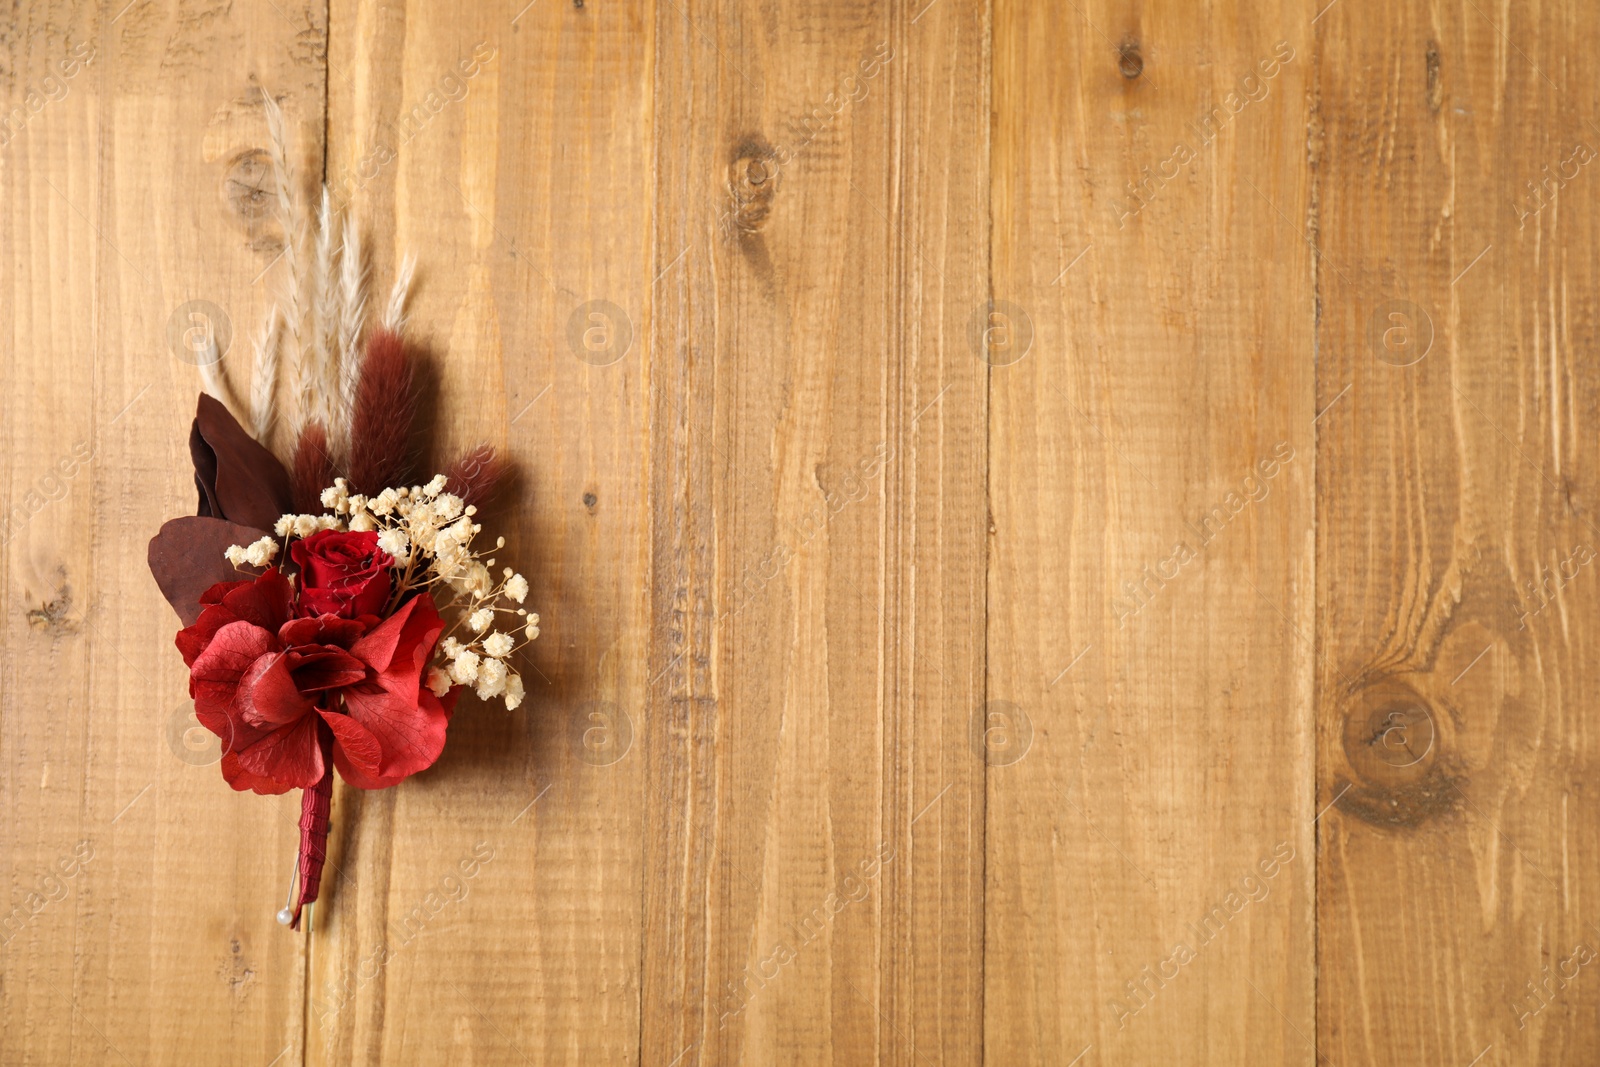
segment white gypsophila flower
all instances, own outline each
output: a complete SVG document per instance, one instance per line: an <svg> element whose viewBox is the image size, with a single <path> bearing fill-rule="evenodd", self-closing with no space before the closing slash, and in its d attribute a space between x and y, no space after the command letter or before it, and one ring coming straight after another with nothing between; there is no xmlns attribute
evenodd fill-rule
<svg viewBox="0 0 1600 1067"><path fill-rule="evenodd" d="M375 516L384 517L393 512L400 498L397 490L393 488L387 488L368 502L368 508Z"/></svg>
<svg viewBox="0 0 1600 1067"><path fill-rule="evenodd" d="M439 531L438 538L441 555L447 550L456 551L465 547L472 539L472 525L469 520L462 518L451 522Z"/></svg>
<svg viewBox="0 0 1600 1067"><path fill-rule="evenodd" d="M231 545L225 550L224 555L228 562L236 567L244 564L246 557L246 549L239 545Z"/></svg>
<svg viewBox="0 0 1600 1067"><path fill-rule="evenodd" d="M494 622L494 612L487 608L481 608L469 615L468 624L475 633L483 633Z"/></svg>
<svg viewBox="0 0 1600 1067"><path fill-rule="evenodd" d="M347 528L352 532L369 532L376 529L376 522L368 511L363 510L351 514Z"/></svg>
<svg viewBox="0 0 1600 1067"><path fill-rule="evenodd" d="M504 587L505 595L519 604L524 602L529 590L528 582L522 575L514 573L507 578Z"/></svg>
<svg viewBox="0 0 1600 1067"><path fill-rule="evenodd" d="M475 681L479 674L480 657L475 653L467 649L461 649L454 658L449 670L450 677L457 683L466 684Z"/></svg>
<svg viewBox="0 0 1600 1067"><path fill-rule="evenodd" d="M409 524L411 542L420 551L432 554L437 535L437 527L425 518L413 516Z"/></svg>
<svg viewBox="0 0 1600 1067"><path fill-rule="evenodd" d="M439 521L444 522L455 520L462 515L464 504L460 497L449 493L445 493L438 496L433 503L433 510Z"/></svg>
<svg viewBox="0 0 1600 1067"><path fill-rule="evenodd" d="M540 633L539 620L539 615L535 613L529 613L525 629L525 633L528 640L536 639Z"/></svg>
<svg viewBox="0 0 1600 1067"><path fill-rule="evenodd" d="M435 568L452 588L459 593L479 598L488 597L493 587L491 579L484 565L469 558L462 558L458 564L452 554L440 554L437 562L441 565Z"/></svg>
<svg viewBox="0 0 1600 1067"><path fill-rule="evenodd" d="M380 549L392 556L397 563L405 563L409 558L409 542L406 534L398 529L386 529L379 534L377 544Z"/></svg>
<svg viewBox="0 0 1600 1067"><path fill-rule="evenodd" d="M445 474L440 473L435 475L427 484L423 489L424 494L429 497L437 497L444 489L449 481Z"/></svg>
<svg viewBox="0 0 1600 1067"><path fill-rule="evenodd" d="M437 697L443 697L447 694L453 683L448 673L435 665L429 669L426 678L426 683L431 692Z"/></svg>
<svg viewBox="0 0 1600 1067"><path fill-rule="evenodd" d="M278 537L288 537L294 529L296 516L289 514L285 514L278 519L274 525L274 531Z"/></svg>
<svg viewBox="0 0 1600 1067"><path fill-rule="evenodd" d="M271 536L265 536L252 543L245 551L245 558L251 566L264 567L271 563L278 553L278 544Z"/></svg>
<svg viewBox="0 0 1600 1067"><path fill-rule="evenodd" d="M320 500L324 507L338 514L343 514L348 511L349 497L346 480L342 478L336 478L333 485L323 490L320 496Z"/></svg>
<svg viewBox="0 0 1600 1067"><path fill-rule="evenodd" d="M461 551L461 546L451 529L448 528L437 532L434 536L431 550L436 559L448 565L439 569L442 576L450 572Z"/></svg>
<svg viewBox="0 0 1600 1067"><path fill-rule="evenodd" d="M483 648L487 655L497 659L501 659L510 654L514 647L514 639L507 633L497 631L488 635L483 641Z"/></svg>
<svg viewBox="0 0 1600 1067"><path fill-rule="evenodd" d="M296 537L306 538L318 531L319 527L316 516L302 514L295 516L293 532Z"/></svg>
<svg viewBox="0 0 1600 1067"><path fill-rule="evenodd" d="M483 660L478 672L477 683L477 694L482 699L487 699L504 694L508 672L504 663L495 659Z"/></svg>
<svg viewBox="0 0 1600 1067"><path fill-rule="evenodd" d="M464 646L454 636L445 638L441 645L441 650L444 656L451 659L455 658Z"/></svg>
<svg viewBox="0 0 1600 1067"><path fill-rule="evenodd" d="M515 710L523 701L525 694L524 686L521 677L515 673L510 673L505 683L505 693L504 697L507 710Z"/></svg>

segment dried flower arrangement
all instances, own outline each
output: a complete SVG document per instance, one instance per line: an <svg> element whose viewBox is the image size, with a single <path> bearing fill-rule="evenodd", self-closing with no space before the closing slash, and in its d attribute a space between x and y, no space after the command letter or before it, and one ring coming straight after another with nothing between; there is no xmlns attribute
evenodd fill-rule
<svg viewBox="0 0 1600 1067"><path fill-rule="evenodd" d="M303 908L317 899L325 856L334 771L356 789L385 789L431 766L441 754L458 694L465 686L514 710L524 699L524 685L509 658L539 634L539 617L523 607L528 581L475 548L478 510L509 473L491 446L481 444L420 485L414 441L419 400L415 366L403 338L404 312L415 263L404 261L376 327L366 330L366 273L354 220L336 218L325 186L313 225L291 168L283 115L263 92L288 285L256 339L249 395L249 433L230 410L231 395L217 358L202 362L203 390L188 440L199 497L197 514L168 521L150 543L148 565L184 625L175 640L188 668L196 718L221 739L223 777L236 790L272 795L302 789L301 837L288 899L278 921L297 929ZM271 452L281 365L288 356L295 421L287 464Z"/></svg>

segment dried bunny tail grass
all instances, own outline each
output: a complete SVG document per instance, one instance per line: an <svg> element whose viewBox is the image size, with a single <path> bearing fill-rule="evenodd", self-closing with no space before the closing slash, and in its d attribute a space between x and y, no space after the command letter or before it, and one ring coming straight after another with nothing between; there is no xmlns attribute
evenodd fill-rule
<svg viewBox="0 0 1600 1067"><path fill-rule="evenodd" d="M291 482L291 488L294 506L300 513L315 515L323 510L320 500L322 490L333 484L336 474L324 427L319 422L311 421L301 431L295 451Z"/></svg>
<svg viewBox="0 0 1600 1067"><path fill-rule="evenodd" d="M251 394L251 414L254 437L264 444L271 435L274 419L273 402L278 369L281 342L280 331L284 317L275 303L270 310L260 333L254 343L254 357Z"/></svg>
<svg viewBox="0 0 1600 1067"><path fill-rule="evenodd" d="M361 367L360 338L365 306L365 267L360 246L358 229L353 217L347 215L344 220L342 247L340 254L340 314L338 344L339 360L338 417L335 421L335 435L347 445L353 419L353 411Z"/></svg>
<svg viewBox="0 0 1600 1067"><path fill-rule="evenodd" d="M314 416L322 422L325 429L334 425L335 398L338 388L336 333L339 315L336 266L333 241L335 225L328 188L324 185L321 196L315 239L315 269L311 299L311 359L310 378L315 395L309 399L314 403Z"/></svg>
<svg viewBox="0 0 1600 1067"><path fill-rule="evenodd" d="M398 334L403 331L405 320L405 306L412 283L416 264L416 256L408 254L403 260L395 279L381 322L384 328Z"/></svg>
<svg viewBox="0 0 1600 1067"><path fill-rule="evenodd" d="M493 446L485 443L476 446L456 459L446 470L447 491L462 498L464 503L482 508L502 485L509 470L509 465L497 452Z"/></svg>
<svg viewBox="0 0 1600 1067"><path fill-rule="evenodd" d="M352 489L362 494L375 494L388 487L408 485L412 479L414 460L411 441L417 406L414 370L398 334L383 325L368 334L352 418L349 478Z"/></svg>
<svg viewBox="0 0 1600 1067"><path fill-rule="evenodd" d="M284 231L284 257L288 275L281 315L290 346L294 350L297 368L303 364L305 307L304 302L305 280L301 260L306 234L306 216L297 194L283 114L270 93L261 90L269 133L269 154L272 162L279 219ZM302 406L296 418L303 423L308 415Z"/></svg>

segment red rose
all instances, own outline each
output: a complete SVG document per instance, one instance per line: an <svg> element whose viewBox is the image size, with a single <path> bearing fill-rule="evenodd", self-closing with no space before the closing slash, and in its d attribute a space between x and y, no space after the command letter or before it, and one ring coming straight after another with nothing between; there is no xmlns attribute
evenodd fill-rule
<svg viewBox="0 0 1600 1067"><path fill-rule="evenodd" d="M190 689L199 721L224 740L223 774L233 788L271 795L318 784L330 759L347 783L362 789L385 788L432 765L442 751L456 690L439 699L423 683L423 672L444 627L430 595L415 595L379 624L368 618L291 617L292 590L285 576L271 569L253 581L216 584L201 597L204 610L196 623L178 633L177 645L191 671Z"/></svg>
<svg viewBox="0 0 1600 1067"><path fill-rule="evenodd" d="M303 616L332 615L349 618L382 613L391 593L389 570L394 560L377 546L377 533L323 530L306 539L293 542L290 551L293 561L300 569L299 614Z"/></svg>

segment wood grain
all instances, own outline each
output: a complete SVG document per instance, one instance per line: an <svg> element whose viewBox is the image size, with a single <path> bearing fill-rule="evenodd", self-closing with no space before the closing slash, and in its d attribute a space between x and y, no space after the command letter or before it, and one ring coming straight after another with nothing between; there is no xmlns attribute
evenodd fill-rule
<svg viewBox="0 0 1600 1067"><path fill-rule="evenodd" d="M1595 11L1571 4L1531 9L1402 4L1383 10L1353 4L1319 20L1317 181L1321 235L1318 404L1346 395L1319 421L1319 806L1338 801L1320 823L1321 1044L1334 1063L1579 1064L1595 1058L1600 985L1584 961L1595 953L1597 822L1592 801L1594 646L1594 442L1595 226L1588 159L1596 143L1594 87L1576 72L1600 37Z"/></svg>
<svg viewBox="0 0 1600 1067"><path fill-rule="evenodd" d="M654 476L655 637L646 824L667 830L647 839L643 1061L655 1063L977 1061L981 910L981 767L963 747L967 711L981 693L983 375L960 343L959 324L986 292L986 161L966 133L986 114L985 17L980 6L951 0L915 27L863 5L664 4L658 10L657 128L684 136L659 140L656 258L665 273L656 294Z"/></svg>
<svg viewBox="0 0 1600 1067"><path fill-rule="evenodd" d="M1136 14L1112 5L1050 7L1003 2L995 4L994 206L990 488L993 528L988 599L988 866L986 879L985 1048L991 1064L1310 1063L1313 1002L1310 748L1312 408L1310 251L1298 232L1307 209L1305 24L1297 5L1172 4Z"/></svg>
<svg viewBox="0 0 1600 1067"><path fill-rule="evenodd" d="M407 251L422 259L411 331L433 353L441 402L434 451L441 459L484 439L506 450L521 470L514 506L491 512L509 547L503 560L527 572L544 631L527 656L528 701L514 713L472 701L456 716L446 757L412 789L336 795L340 863L359 888L338 892L313 943L311 1049L317 1063L444 1061L468 1049L495 1062L637 1063L638 1049L641 821L648 580L645 441L650 370L642 342L650 283L650 201L637 190L649 167L650 37L644 16L619 7L448 10L425 2L397 7L335 4L330 76L330 164L376 236L380 280ZM606 299L625 319L592 324L582 306ZM574 348L569 323L613 334Z"/></svg>
<svg viewBox="0 0 1600 1067"><path fill-rule="evenodd" d="M46 2L17 8L0 40L0 790L7 903L0 924L0 1064L152 1063L775 1064L1590 1064L1600 1049L1592 704L1596 550L1594 161L1600 102L1584 65L1600 43L1600 17L1572 0L1539 5L952 0L675 0L447 5L353 0L235 5ZM274 924L294 846L296 803L228 792L189 713L171 617L143 568L148 536L193 503L183 439L198 382L185 331L230 332L234 376L283 270L264 183L264 91L290 116L298 168L358 217L380 294L408 251L422 261L410 317L438 397L429 460L487 440L515 458L522 480L490 517L545 621L518 712L463 701L441 764L394 791L337 790L324 899L299 937Z"/></svg>
<svg viewBox="0 0 1600 1067"><path fill-rule="evenodd" d="M16 9L0 39L0 96L6 116L0 155L0 294L5 377L0 499L4 501L4 725L1 734L7 914L0 950L0 1059L7 1063L256 1061L299 1055L303 949L273 922L297 834L287 802L234 796L222 784L185 694L184 669L171 644L177 621L147 577L144 546L162 521L194 503L185 442L196 394L196 369L179 356L183 331L208 325L219 339L254 322L264 305L255 278L276 252L253 209L247 151L261 144L259 85L272 84L295 125L321 124L325 20L318 5L288 4L184 16L146 4L122 12L56 3ZM320 157L320 141L306 139L307 158ZM192 320L182 305L206 300Z"/></svg>

